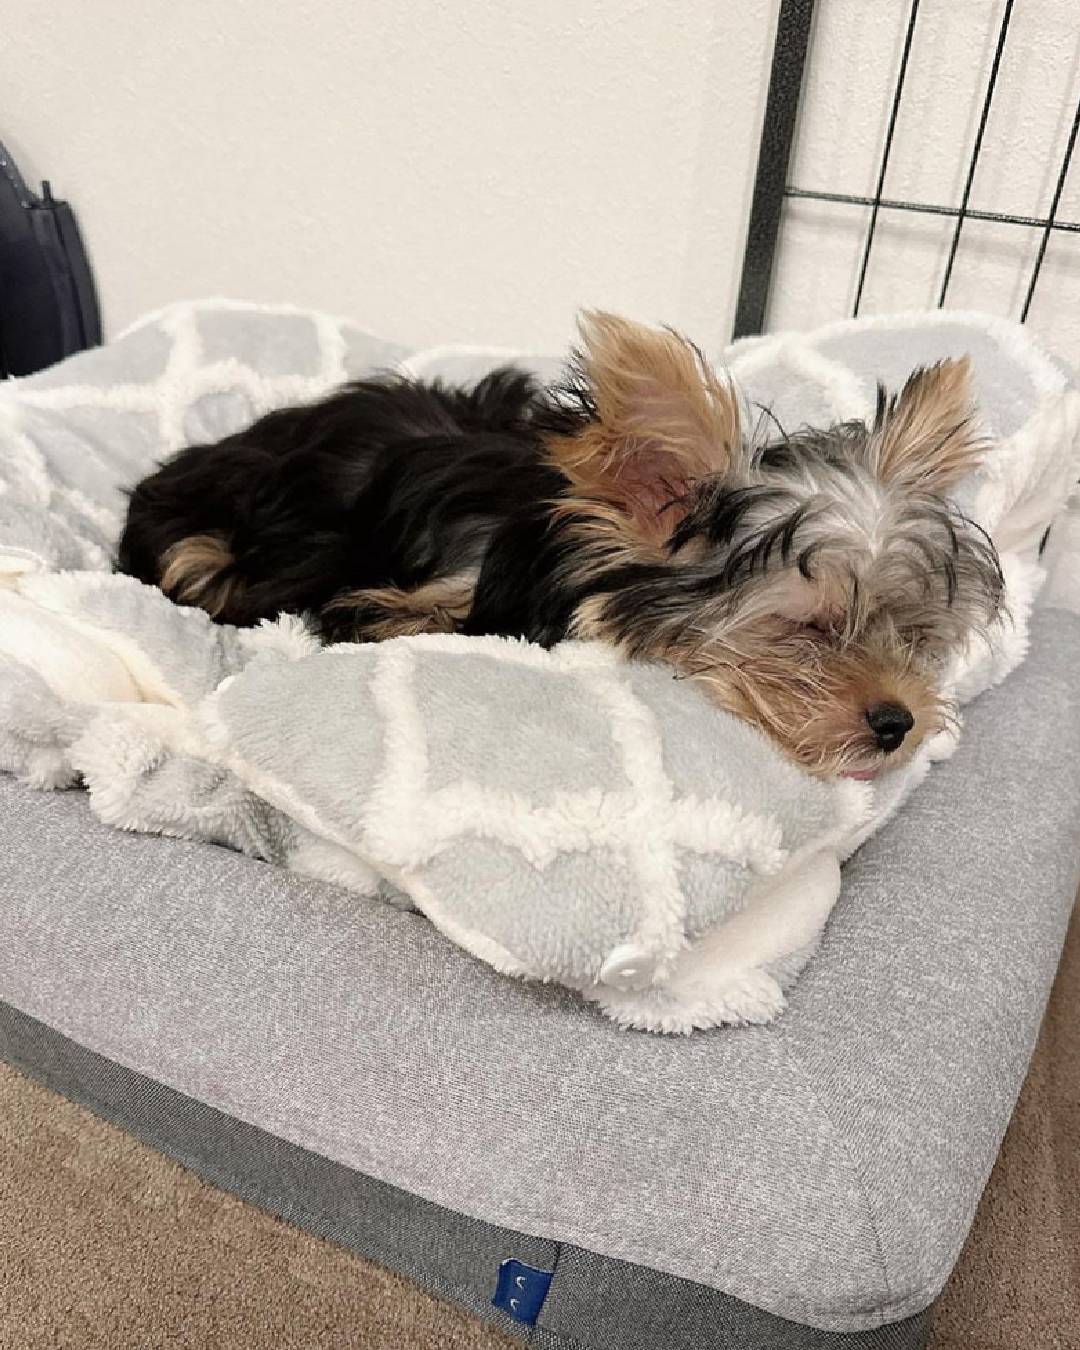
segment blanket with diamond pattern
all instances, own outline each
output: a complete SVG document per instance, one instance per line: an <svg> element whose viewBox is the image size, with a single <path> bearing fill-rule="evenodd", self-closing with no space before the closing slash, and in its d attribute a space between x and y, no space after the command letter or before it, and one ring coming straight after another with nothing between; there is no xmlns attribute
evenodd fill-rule
<svg viewBox="0 0 1080 1350"><path fill-rule="evenodd" d="M462 346L412 354L331 316L217 301L170 306L106 346L0 390L0 766L41 789L84 787L98 816L121 828L206 840L347 887L364 899L418 908L451 939L504 972L576 987L626 1025L668 1032L772 1018L813 950L841 887L841 860L891 815L955 738L938 737L907 769L874 783L818 783L790 764L756 731L722 714L663 668L625 663L599 644L568 643L550 652L517 641L433 636L322 650L296 617L244 631L222 627L109 569L128 485L182 444L224 437L271 407L317 395L341 380L388 367L467 381L511 356L549 376L558 360ZM974 362L981 414L996 447L978 474L959 488L962 505L995 536L1006 573L1010 609L991 647L964 654L952 676L961 702L1001 679L1024 655L1028 612L1041 579L1037 545L1080 470L1080 395L1018 327L978 316L945 314L850 322L809 334L751 339L723 354L748 400L768 405L786 427L868 415L878 378L898 386L915 365L967 352Z"/></svg>

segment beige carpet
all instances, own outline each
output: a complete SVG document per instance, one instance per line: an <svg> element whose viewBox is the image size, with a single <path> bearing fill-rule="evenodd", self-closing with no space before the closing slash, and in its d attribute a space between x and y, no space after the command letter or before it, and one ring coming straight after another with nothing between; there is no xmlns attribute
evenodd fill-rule
<svg viewBox="0 0 1080 1350"><path fill-rule="evenodd" d="M506 1350L517 1344L403 1280L215 1189L79 1108L0 1065L0 1350L259 1350ZM1080 922L1075 921L1029 1079L960 1266L939 1308L932 1350L1078 1350L1080 1346Z"/></svg>
<svg viewBox="0 0 1080 1350"><path fill-rule="evenodd" d="M1074 915L1060 967L1029 1074L965 1250L937 1312L931 1350L1080 1350L1080 909Z"/></svg>
<svg viewBox="0 0 1080 1350"><path fill-rule="evenodd" d="M0 1350L374 1350L499 1350L517 1344L399 1277L294 1228L210 1186L89 1113L0 1064Z"/></svg>

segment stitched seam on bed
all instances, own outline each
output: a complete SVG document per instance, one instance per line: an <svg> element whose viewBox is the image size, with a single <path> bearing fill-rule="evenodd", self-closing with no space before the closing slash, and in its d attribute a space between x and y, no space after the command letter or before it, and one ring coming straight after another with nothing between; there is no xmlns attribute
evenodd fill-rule
<svg viewBox="0 0 1080 1350"><path fill-rule="evenodd" d="M884 1315L894 1311L896 1302L891 1288L884 1248L878 1224L861 1169L856 1162L848 1142L815 1088L807 1069L784 1042L774 1029L770 1028L770 1036L785 1062L801 1080L807 1095L816 1107L820 1120L824 1122L836 1142L851 1173L864 1207L866 1222L874 1242L875 1252L885 1293L884 1301L877 1301L865 1310L874 1315Z"/></svg>

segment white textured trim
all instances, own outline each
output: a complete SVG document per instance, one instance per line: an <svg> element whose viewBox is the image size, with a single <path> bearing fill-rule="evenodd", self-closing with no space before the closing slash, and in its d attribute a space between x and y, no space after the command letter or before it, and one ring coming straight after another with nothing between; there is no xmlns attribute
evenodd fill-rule
<svg viewBox="0 0 1080 1350"><path fill-rule="evenodd" d="M988 530L1000 550L1035 550L1052 518L1062 509L1080 475L1080 392L1069 390L1049 397L1021 428L983 460L973 510L974 517Z"/></svg>
<svg viewBox="0 0 1080 1350"><path fill-rule="evenodd" d="M383 880L378 871L366 863L355 851L328 839L316 836L305 830L298 830L298 837L289 855L288 864L290 870L296 873L329 882L369 897L376 897Z"/></svg>
<svg viewBox="0 0 1080 1350"><path fill-rule="evenodd" d="M510 951L488 935L479 932L465 924L445 906L421 877L402 871L387 873L396 886L415 900L418 907L444 935L475 957L484 961L502 974L525 978L537 978L536 972L525 965Z"/></svg>
<svg viewBox="0 0 1080 1350"><path fill-rule="evenodd" d="M374 654L370 688L384 727L383 765L378 786L362 815L364 849L401 867L418 867L465 833L518 850L532 867L545 868L561 853L603 848L627 854L677 846L710 851L764 873L776 870L784 859L776 826L727 802L689 797L675 800L663 769L658 738L646 749L649 721L647 710L615 679L598 687L596 680L612 666L607 656L596 666L588 659L588 644L560 653L498 639L461 640L435 635L383 643ZM579 793L557 792L548 805L536 805L523 793L495 791L464 778L432 792L428 784L428 755L424 725L416 702L412 678L418 650L433 644L460 654L485 648L494 655L534 666L557 665L587 676L589 690L600 697L616 728L630 791L595 789ZM662 874L655 863L638 860L639 876L657 885Z"/></svg>
<svg viewBox="0 0 1080 1350"><path fill-rule="evenodd" d="M10 476L12 466L17 472L21 490L28 493L32 504L47 507L52 498L52 484L44 456L20 425L20 414L26 391L16 397L13 390L4 391L4 383L0 383L0 443Z"/></svg>
<svg viewBox="0 0 1080 1350"><path fill-rule="evenodd" d="M349 376L346 364L348 349L343 330L343 323L320 313L312 315L315 327L320 356L319 381L331 387L345 382Z"/></svg>
<svg viewBox="0 0 1080 1350"><path fill-rule="evenodd" d="M159 323L173 312L180 311L195 314L220 311L239 313L251 313L325 321L343 329L347 329L380 343L395 346L407 345L381 337L351 318L307 309L288 302L259 302L239 300L233 297L211 296L174 301L140 316L118 333L111 341L117 343L140 329Z"/></svg>
<svg viewBox="0 0 1080 1350"><path fill-rule="evenodd" d="M1030 615L1045 580L1045 572L1037 561L1016 553L1002 553L1000 559L1004 577L1007 605L987 640L974 642L957 659L948 681L951 695L962 703L997 685L1022 662L1028 652Z"/></svg>
<svg viewBox="0 0 1080 1350"><path fill-rule="evenodd" d="M965 325L985 332L1009 355L1025 366L1032 377L1036 392L1044 396L1059 393L1067 387L1066 377L1059 367L1036 345L1027 329L1013 321L979 311L939 309L931 311L906 311L835 321L810 330L786 330L779 333L742 338L725 348L721 358L727 365L736 366L741 352L756 353L775 344L795 343L816 346L833 338L853 332L876 331L899 331L912 328Z"/></svg>
<svg viewBox="0 0 1080 1350"><path fill-rule="evenodd" d="M607 713L612 737L620 753L623 770L635 799L635 811L626 823L631 826L623 845L623 854L638 882L639 923L627 940L644 948L650 955L660 958L655 978L662 979L667 965L686 945L683 923L685 904L680 887L674 835L674 791L663 765L663 750L653 714L620 679L618 672L595 670L582 675L586 695L593 694Z"/></svg>
<svg viewBox="0 0 1080 1350"><path fill-rule="evenodd" d="M132 802L144 776L173 755L193 754L212 763L216 762L188 710L160 704L133 703L116 710L102 710L70 747L70 760L88 787L92 809L100 819L116 827L135 832L145 829L145 821ZM158 823L154 832L182 838L192 838L192 831Z"/></svg>
<svg viewBox="0 0 1080 1350"><path fill-rule="evenodd" d="M874 410L872 386L857 376L846 366L825 356L809 344L788 336L766 341L755 347L745 356L731 365L730 372L737 382L760 369L775 370L778 365L786 367L794 373L818 387L834 418L839 421L865 418Z"/></svg>
<svg viewBox="0 0 1080 1350"><path fill-rule="evenodd" d="M355 842L340 833L321 819L314 808L304 801L294 789L266 770L252 764L230 748L230 731L221 714L219 704L222 693L234 682L230 679L225 681L195 709L195 721L205 739L207 757L212 754L214 762L228 768L252 791L291 818L314 836L330 841L347 851L355 849ZM379 869L389 875L389 869Z"/></svg>
<svg viewBox="0 0 1080 1350"><path fill-rule="evenodd" d="M438 367L440 362L461 358L479 358L492 363L492 368L517 361L526 365L538 358L515 348L477 344L444 344L418 350L395 364L396 372L408 378L418 379L439 374Z"/></svg>
<svg viewBox="0 0 1080 1350"><path fill-rule="evenodd" d="M379 646L382 651L404 648L418 654L443 654L453 656L472 654L488 655L502 662L542 670L571 672L595 669L613 669L622 666L623 660L613 648L597 642L569 640L549 649L523 639L493 635L472 636L464 638L456 634L432 633L396 638ZM355 651L355 644L342 642L326 647L327 651Z"/></svg>
<svg viewBox="0 0 1080 1350"><path fill-rule="evenodd" d="M36 674L59 700L68 705L136 703L142 700L139 687L124 661L101 643L95 630L71 622L67 615L54 613L23 593L23 585L29 581L48 583L59 579L45 573L29 573L20 577L18 587L0 586L0 652Z"/></svg>
<svg viewBox="0 0 1080 1350"><path fill-rule="evenodd" d="M97 590L106 585L118 590L124 587L151 590L129 576L105 577L98 572L38 573L26 573L19 581L19 592L44 612L54 615L67 631L95 645L102 661L112 658L122 664L137 692L135 701L180 706L184 701L182 694L169 683L148 654L131 635L99 625L83 617L77 610L81 593ZM68 692L68 697L78 700L78 680ZM164 606L169 603L161 593L152 592Z"/></svg>
<svg viewBox="0 0 1080 1350"><path fill-rule="evenodd" d="M414 653L402 643L387 643L375 655L369 690L383 722L383 763L378 786L361 818L365 850L403 866L417 862L417 833L430 839L429 830L424 828L423 798L427 795L429 767L426 739L413 688Z"/></svg>
<svg viewBox="0 0 1080 1350"><path fill-rule="evenodd" d="M18 579L30 573L43 571L48 565L48 559L38 552L27 548L11 545L0 548L0 582L8 586L14 586Z"/></svg>
<svg viewBox="0 0 1080 1350"><path fill-rule="evenodd" d="M252 659L272 655L295 661L324 650L323 646L302 617L290 614L282 614L277 619L260 621L255 627L235 630L241 649Z"/></svg>
<svg viewBox="0 0 1080 1350"><path fill-rule="evenodd" d="M739 911L713 931L685 949L671 967L662 990L642 993L606 989L584 992L624 1025L673 1035L725 1024L751 1024L771 1021L786 1003L781 985L765 967L817 941L840 892L840 868L835 849L816 843L793 855L781 875L758 882Z"/></svg>

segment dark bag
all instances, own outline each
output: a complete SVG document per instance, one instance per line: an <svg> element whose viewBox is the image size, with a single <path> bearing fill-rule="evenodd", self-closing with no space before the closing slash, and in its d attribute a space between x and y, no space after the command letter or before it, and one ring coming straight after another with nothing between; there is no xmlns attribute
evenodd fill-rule
<svg viewBox="0 0 1080 1350"><path fill-rule="evenodd" d="M101 341L100 319L95 289L85 250L72 212L67 203L54 200L46 181L40 197L31 192L2 143L0 143L0 377L27 375Z"/></svg>

